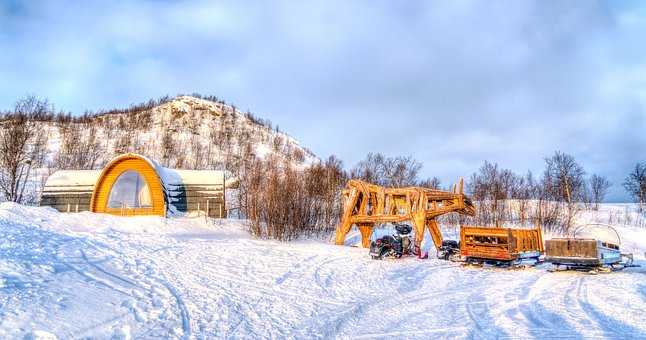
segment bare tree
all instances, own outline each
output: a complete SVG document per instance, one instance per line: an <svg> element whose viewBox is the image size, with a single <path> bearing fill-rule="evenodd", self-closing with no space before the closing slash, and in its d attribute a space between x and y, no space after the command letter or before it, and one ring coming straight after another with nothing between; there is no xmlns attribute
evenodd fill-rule
<svg viewBox="0 0 646 340"><path fill-rule="evenodd" d="M51 113L50 106L46 100L41 100L31 95L18 101L8 119L4 120L0 132L0 190L5 199L14 202L25 202L25 189L33 170L38 167L44 162L47 137L46 130L37 127L36 120Z"/></svg>
<svg viewBox="0 0 646 340"><path fill-rule="evenodd" d="M436 177L431 177L433 178L428 178L419 182L418 184L419 186L431 189L440 189L441 184L441 180L440 179Z"/></svg>
<svg viewBox="0 0 646 340"><path fill-rule="evenodd" d="M590 178L589 182L590 184L590 197L593 204L594 202L594 209L598 211L599 205L604 199L608 191L611 186L611 184L607 178L599 175L593 174Z"/></svg>
<svg viewBox="0 0 646 340"><path fill-rule="evenodd" d="M422 167L422 164L418 162L410 156L398 156L400 157L389 158L391 157L385 159L383 164L385 177L388 182L387 185L391 187L399 187L412 186L417 184L417 176Z"/></svg>
<svg viewBox="0 0 646 340"><path fill-rule="evenodd" d="M94 169L98 164L99 158L107 151L101 145L97 136L97 129L94 124L74 123L70 123L59 128L61 136L61 147L55 158L55 167L59 169Z"/></svg>
<svg viewBox="0 0 646 340"><path fill-rule="evenodd" d="M644 206L646 203L646 162L642 163L637 163L634 169L626 178L623 185L627 192L632 196L634 200L638 203L640 212L644 210Z"/></svg>
<svg viewBox="0 0 646 340"><path fill-rule="evenodd" d="M565 231L568 232L576 216L580 210L580 203L583 201L585 193L585 180L584 178L585 172L582 166L575 160L573 156L558 151L552 156L545 159L546 163L543 179L546 192L553 200L564 203L566 208L565 226Z"/></svg>
<svg viewBox="0 0 646 340"><path fill-rule="evenodd" d="M386 157L379 153L369 153L366 158L360 162L351 172L351 177L384 186L391 187L395 187L412 186L418 184L418 174L421 169L422 165L410 156Z"/></svg>
<svg viewBox="0 0 646 340"><path fill-rule="evenodd" d="M171 165L171 160L173 156L176 152L175 141L171 132L167 127L163 132L161 138L161 147L160 145L161 153L161 161L162 165L167 167Z"/></svg>
<svg viewBox="0 0 646 340"><path fill-rule="evenodd" d="M383 169L383 165L385 157L379 153L368 153L365 159L359 162L356 167L352 169L351 174L351 178L359 179L363 180L367 182L374 183L380 185L385 185Z"/></svg>
<svg viewBox="0 0 646 340"><path fill-rule="evenodd" d="M299 236L315 233L328 232L334 229L339 219L342 204L339 193L346 179L341 163L336 157L332 156L324 163L315 164L302 170L296 169L289 162L285 162L272 155L263 160L252 157L243 162L240 172L240 207L246 217L251 221L250 226L251 233L262 238L272 238L280 240L289 240Z"/></svg>
<svg viewBox="0 0 646 340"><path fill-rule="evenodd" d="M511 199L518 190L518 176L508 169L502 169L496 164L485 161L477 173L473 174L468 182L467 187L474 199L478 204L478 212L477 221L484 224L500 225L501 222L511 219L507 206L507 200Z"/></svg>
<svg viewBox="0 0 646 340"><path fill-rule="evenodd" d="M202 136L198 134L191 134L190 143L190 147L192 156L192 169L201 169L204 167L204 163L206 163L206 154L205 150L202 146Z"/></svg>

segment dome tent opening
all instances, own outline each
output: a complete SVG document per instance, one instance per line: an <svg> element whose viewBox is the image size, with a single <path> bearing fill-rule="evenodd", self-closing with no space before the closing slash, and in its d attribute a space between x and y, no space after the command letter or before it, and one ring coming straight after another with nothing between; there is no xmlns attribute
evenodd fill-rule
<svg viewBox="0 0 646 340"><path fill-rule="evenodd" d="M152 201L149 186L143 177L135 171L131 170L127 170L118 177L111 189L108 201L108 208L119 208L123 207L128 208L147 208L152 207Z"/></svg>

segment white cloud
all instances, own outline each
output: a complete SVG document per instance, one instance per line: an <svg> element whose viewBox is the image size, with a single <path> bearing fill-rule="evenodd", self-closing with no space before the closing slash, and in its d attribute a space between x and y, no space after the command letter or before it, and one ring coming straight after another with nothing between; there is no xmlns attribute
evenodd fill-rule
<svg viewBox="0 0 646 340"><path fill-rule="evenodd" d="M540 170L543 158L557 149L575 154L590 171L607 175L618 184L632 163L643 160L645 121L643 38L646 28L644 5L617 7L607 3L522 1L508 2L455 1L365 2L330 1L310 2L166 2L70 2L0 4L0 85L0 107L9 108L16 99L28 92L46 96L59 107L75 112L121 106L168 94L199 92L213 94L269 118L321 155L336 153L351 166L369 151L414 155L425 162L425 176L440 175L446 182L475 170L485 158L519 171ZM623 197L621 187L614 187L613 198Z"/></svg>

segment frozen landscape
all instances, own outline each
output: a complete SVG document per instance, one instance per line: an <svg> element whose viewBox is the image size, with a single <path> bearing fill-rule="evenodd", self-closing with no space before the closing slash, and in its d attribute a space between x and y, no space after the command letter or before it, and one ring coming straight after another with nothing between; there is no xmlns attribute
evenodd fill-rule
<svg viewBox="0 0 646 340"><path fill-rule="evenodd" d="M243 220L218 220L208 223L202 218L118 217L88 213L62 214L51 209L2 203L0 207L0 338L151 338L162 337L194 339L221 337L230 338L384 338L394 336L408 338L646 338L646 229L622 224L615 225L622 238L622 251L633 252L640 267L607 274L592 275L578 272L548 273L546 265L522 270L470 267L433 258L374 261L370 259L366 249L334 246L327 240L303 240L287 243L254 239L247 234ZM587 221L607 221L612 214L623 214L627 205L602 205L600 212L587 212L581 216Z"/></svg>

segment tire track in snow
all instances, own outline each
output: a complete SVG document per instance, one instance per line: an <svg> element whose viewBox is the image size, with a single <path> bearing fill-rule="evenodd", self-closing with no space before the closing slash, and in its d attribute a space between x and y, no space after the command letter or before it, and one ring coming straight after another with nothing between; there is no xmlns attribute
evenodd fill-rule
<svg viewBox="0 0 646 340"><path fill-rule="evenodd" d="M529 324L527 324L527 332L537 337L552 337L563 331L563 325L556 324L554 320L545 317L545 311L541 303L544 298L542 280L547 278L539 273L535 273L527 282L523 282L523 293L520 299L521 303L515 305L512 310L517 310Z"/></svg>
<svg viewBox="0 0 646 340"><path fill-rule="evenodd" d="M129 297L134 297L131 293L121 289L112 284L108 281L103 280L91 274L87 271L81 269L73 265L69 262L59 259L58 260L64 265L81 276L90 281L98 284L104 287L122 294Z"/></svg>
<svg viewBox="0 0 646 340"><path fill-rule="evenodd" d="M492 336L491 335L484 326L490 323L490 320L486 320L483 315L487 313L486 312L488 306L484 297L474 294L470 294L465 306L468 317L479 334L472 335L472 337L481 337L484 335ZM475 310L473 306L481 306L484 305L485 309Z"/></svg>
<svg viewBox="0 0 646 340"><path fill-rule="evenodd" d="M86 251L80 250L81 255L83 259L87 265L104 274L107 276L111 277L116 280L120 281L137 288L144 289L136 283L122 276L117 275L106 270L101 267L95 263L90 261L87 256L85 252Z"/></svg>
<svg viewBox="0 0 646 340"><path fill-rule="evenodd" d="M479 268L466 272L467 277L461 279L461 286L455 288L467 291L467 298L464 304L466 316L474 327L467 333L467 337L479 339L495 339L508 336L497 324L498 316L490 313L499 307L497 303L494 307L486 298L491 297L495 299L498 294L496 291L497 287L495 279L493 282L489 279L496 277L495 271L483 270ZM500 303L504 309L505 301L500 301ZM492 291L487 290L492 289Z"/></svg>
<svg viewBox="0 0 646 340"><path fill-rule="evenodd" d="M353 306L336 313L336 317L326 322L322 328L332 330L325 333L325 338L350 336L354 337L354 335L339 335L345 330L349 328L357 329L362 320L366 314L372 311L382 311L403 305L409 304L411 300L431 299L447 294L443 291L420 292L418 287L423 278L418 279L413 282L414 286L399 287L398 291L404 290L407 293L394 292L395 288L385 288L385 290L376 290L382 293L375 295L367 295L355 294L355 299L349 303ZM429 275L445 269L455 268L460 266L448 264L442 264L421 268L416 266L410 269L418 271L426 278ZM411 331L410 335L416 334L417 331ZM379 337L379 332L371 335ZM400 335L407 335L403 333Z"/></svg>
<svg viewBox="0 0 646 340"><path fill-rule="evenodd" d="M589 278L582 278L577 292L579 300L583 307L584 312L587 314L588 318L596 323L602 336L606 337L630 339L633 338L644 338L646 335L640 330L628 325L626 325L616 320L601 312L590 302L589 297L588 284Z"/></svg>
<svg viewBox="0 0 646 340"><path fill-rule="evenodd" d="M321 276L321 270L330 264L333 263L339 262L345 260L344 258L334 258L336 259L331 259L318 263L314 270L313 277L319 289L326 290L330 285L331 279L332 278L328 277L326 279L324 283L323 280Z"/></svg>
<svg viewBox="0 0 646 340"><path fill-rule="evenodd" d="M294 275L294 273L304 270L303 269L304 264L312 262L317 256L318 255L312 255L300 261L294 265L275 280L276 285L281 285L289 278Z"/></svg>
<svg viewBox="0 0 646 340"><path fill-rule="evenodd" d="M565 292L563 299L564 311L572 320L570 321L584 337L601 337L605 336L600 330L597 322L591 318L586 310L586 306L581 303L587 301L582 298L582 285L586 274L576 273L574 278Z"/></svg>
<svg viewBox="0 0 646 340"><path fill-rule="evenodd" d="M164 287L173 297L178 307L184 338L189 338L191 334L190 315L184 301L174 287L164 278L160 278L155 275L143 275L146 279L154 281L160 286ZM105 250L115 253L121 256L121 258L127 258L131 256L101 242L101 243L86 240L87 243L92 246L98 251ZM146 290L146 289L130 280L123 278L104 270L98 266L94 265L98 270L110 276L137 287ZM154 265L156 263L149 255L139 253L135 254L135 258L144 258L149 263ZM136 298L131 294L126 294L132 298ZM81 251L82 255L86 259L85 253ZM92 262L87 261L88 264L92 265ZM155 250L148 252L151 253L155 253Z"/></svg>
<svg viewBox="0 0 646 340"><path fill-rule="evenodd" d="M166 281L160 281L172 295L174 297L180 311L182 323L183 334L183 338L188 339L192 333L191 330L191 319L188 310L184 301L180 295L175 288L175 287Z"/></svg>

